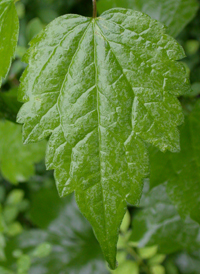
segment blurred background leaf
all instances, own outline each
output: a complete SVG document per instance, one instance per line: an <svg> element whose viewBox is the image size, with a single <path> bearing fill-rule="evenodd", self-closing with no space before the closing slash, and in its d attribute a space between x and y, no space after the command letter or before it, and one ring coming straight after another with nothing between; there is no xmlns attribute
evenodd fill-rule
<svg viewBox="0 0 200 274"><path fill-rule="evenodd" d="M21 182L27 181L34 173L34 164L40 161L44 158L46 146L46 140L36 144L23 145L22 140L21 126L8 121L0 121L0 169L2 174L5 179L14 184Z"/></svg>
<svg viewBox="0 0 200 274"><path fill-rule="evenodd" d="M32 193L29 216L29 220L36 229L32 229L24 232L18 237L8 242L6 248L6 253L7 261L6 266L16 271L16 265L12 263L14 262L13 252L15 249L19 249L31 257L31 263L29 273L51 274L52 273L78 273L88 274L97 273L106 273L105 265L100 248L89 224L79 211L76 205L73 195L63 199L58 198L57 192L52 182L48 187L41 188L37 191Z"/></svg>

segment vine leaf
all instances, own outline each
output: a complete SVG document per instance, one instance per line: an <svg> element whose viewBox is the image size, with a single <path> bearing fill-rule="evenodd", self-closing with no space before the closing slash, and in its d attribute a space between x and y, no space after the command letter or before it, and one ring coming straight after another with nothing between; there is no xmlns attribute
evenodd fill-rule
<svg viewBox="0 0 200 274"><path fill-rule="evenodd" d="M104 13L100 18L93 19L75 15L65 15L52 22L31 42L31 46L25 58L29 65L22 76L19 94L19 100L25 102L18 115L18 122L23 124L23 138L25 143L38 141L50 135L46 159L47 169L55 169L55 177L59 194L63 196L75 191L77 202L81 211L91 223L102 248L104 254L112 269L116 267L116 246L120 224L126 210L126 203L138 204L143 186L142 179L148 175L148 154L144 140L151 143L163 151L167 150L174 151L179 150L179 133L177 127L184 121L180 103L176 97L187 92L190 88L184 66L175 60L185 57L182 47L171 37L165 34L165 29L162 24L139 12L123 9L114 9Z"/></svg>
<svg viewBox="0 0 200 274"><path fill-rule="evenodd" d="M0 85L1 83L2 78L5 78L7 74L11 64L12 59L14 55L16 49L18 38L19 26L19 22L16 9L15 7L14 0L1 0L0 3L0 35L1 39L0 44Z"/></svg>
<svg viewBox="0 0 200 274"><path fill-rule="evenodd" d="M199 141L200 123L199 119L200 115L200 100L198 100L191 114L186 118L186 122L181 128L181 152L173 154L168 152L164 154L158 151L151 147L150 153L151 173L150 179L151 187L167 182L167 191L172 201L176 205L181 216L186 217L188 214L193 219L200 223L200 218L199 214L200 208L200 202L199 198L200 194L200 186L199 182L200 174L200 146Z"/></svg>
<svg viewBox="0 0 200 274"><path fill-rule="evenodd" d="M46 145L46 141L41 142L37 144L30 144L26 146L23 145L22 140L21 126L8 121L0 121L0 169L3 177L13 184L17 184L19 182L24 182L28 180L34 173L34 164L40 161L44 158L45 154Z"/></svg>
<svg viewBox="0 0 200 274"><path fill-rule="evenodd" d="M177 1L171 0L153 0L149 1L143 0L99 0L97 3L98 11L101 13L109 9L117 7L128 8L140 11L145 13L152 17L152 18L160 21L168 27L167 32L171 35L175 37L181 32L184 28L194 17L199 7L197 0L181 0Z"/></svg>

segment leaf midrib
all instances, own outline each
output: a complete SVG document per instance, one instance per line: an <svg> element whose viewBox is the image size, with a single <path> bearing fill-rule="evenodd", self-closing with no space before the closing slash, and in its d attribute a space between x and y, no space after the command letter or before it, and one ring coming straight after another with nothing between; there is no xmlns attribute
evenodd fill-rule
<svg viewBox="0 0 200 274"><path fill-rule="evenodd" d="M94 46L94 57L95 75L95 82L97 94L97 108L98 126L98 133L99 155L99 159L100 167L99 165L100 173L100 180L101 192L103 207L103 213L104 217L103 220L103 224L106 235L106 243L110 242L109 241L107 242L108 237L107 236L107 226L105 208L105 201L103 189L102 182L102 177L101 161L102 163L101 156L101 150L100 127L100 119L99 102L98 97L99 99L99 95L97 81L97 56L96 49L97 51L95 40L95 25L96 21L95 19L91 22L93 22L93 28Z"/></svg>
<svg viewBox="0 0 200 274"><path fill-rule="evenodd" d="M124 77L129 87L133 94L133 100L134 102L135 95L131 85L127 78L126 74L124 72L123 68L120 63L115 53L114 53L110 44L110 42L105 36L102 29L101 28L98 24L96 24L102 36L109 45L111 51L121 69L122 74ZM125 157L126 160L127 170L129 169L127 158ZM130 135L133 133L133 128L132 131L131 130ZM130 120L132 120L132 117L130 117ZM125 146L124 144L124 148L126 152ZM130 179L129 175L128 173L129 181ZM129 135L127 139L130 137Z"/></svg>

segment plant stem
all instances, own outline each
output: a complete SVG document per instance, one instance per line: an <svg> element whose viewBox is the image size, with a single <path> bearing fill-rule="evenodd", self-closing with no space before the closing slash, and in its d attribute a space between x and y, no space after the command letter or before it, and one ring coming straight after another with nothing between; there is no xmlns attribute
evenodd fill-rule
<svg viewBox="0 0 200 274"><path fill-rule="evenodd" d="M93 18L96 18L97 16L97 11L96 0L92 0L93 4Z"/></svg>

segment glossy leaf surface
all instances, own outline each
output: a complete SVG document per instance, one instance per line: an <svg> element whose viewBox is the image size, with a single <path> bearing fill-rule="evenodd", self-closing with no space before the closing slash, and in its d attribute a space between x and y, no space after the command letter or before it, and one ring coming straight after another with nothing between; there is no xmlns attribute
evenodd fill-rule
<svg viewBox="0 0 200 274"><path fill-rule="evenodd" d="M181 129L181 153L172 153L174 154L168 152L164 154L153 148L151 148L150 159L151 170L151 174L150 179L151 187L161 184L167 181L167 191L173 203L177 206L179 213L183 216L191 215L189 216L200 223L200 199L199 201L200 193L200 144L199 140L200 126L200 100L198 100L192 112L186 119L185 123Z"/></svg>
<svg viewBox="0 0 200 274"><path fill-rule="evenodd" d="M111 8L120 7L127 8L137 10L146 13L154 19L158 20L165 24L168 28L168 33L171 35L176 37L181 31L192 19L195 15L198 9L198 4L196 0L149 0L151 1L143 0L100 0L97 2L98 10L101 13Z"/></svg>
<svg viewBox="0 0 200 274"><path fill-rule="evenodd" d="M200 246L200 238L199 240L200 227L197 223L189 218L185 220L181 219L175 208L172 204L166 193L166 189L165 185L161 185L156 187L152 190L143 196L140 206L144 208L134 217L133 222L133 229L131 239L133 241L139 242L139 246L158 245L159 252L166 254L175 252L183 249L188 250L197 250Z"/></svg>
<svg viewBox="0 0 200 274"><path fill-rule="evenodd" d="M21 126L8 121L0 121L0 169L3 176L6 179L10 182L15 184L19 182L23 182L29 179L34 173L34 164L42 160L45 155L46 143L45 141L35 144L23 145L22 140Z"/></svg>
<svg viewBox="0 0 200 274"><path fill-rule="evenodd" d="M179 151L179 133L176 127L184 121L180 103L176 97L187 92L190 88L184 66L176 60L184 57L183 49L173 38L165 34L165 28L158 22L139 12L123 9L114 9L105 13L99 18L93 19L75 15L62 16L51 23L31 42L31 46L26 56L26 60L29 64L22 77L18 100L25 102L18 115L18 122L23 123L23 138L25 143L38 141L50 135L46 159L47 169L54 169L59 195L64 196L75 191L77 203L82 212L91 223L103 250L105 256L111 267L115 269L116 246L120 224L126 210L126 202L137 204L140 198L143 184L142 180L148 172L148 160L146 146L144 141L150 142L162 150Z"/></svg>
<svg viewBox="0 0 200 274"><path fill-rule="evenodd" d="M2 78L5 78L7 74L11 64L11 61L14 55L17 44L18 38L19 26L19 22L14 2L14 0L0 0L0 38L1 36L0 45L0 85L1 83Z"/></svg>
<svg viewBox="0 0 200 274"><path fill-rule="evenodd" d="M45 242L48 242L52 247L50 254L44 258L40 256L32 261L31 267L28 273L33 274L37 273L42 274L50 274L54 273L61 274L67 273L68 274L97 274L108 273L106 270L105 262L98 243L88 222L79 211L75 202L73 195L72 195L60 200L55 188L45 188L36 193L32 193L33 202L31 204L31 221L38 226L38 230L30 230L22 234L17 238L9 243L6 250L6 253L8 260L5 264L9 269L12 264L14 260L12 255L14 250L19 249L31 255L36 246L41 245ZM47 210L47 205L52 207L53 214L46 218ZM45 222L41 223L42 217ZM37 209L40 204L40 210ZM48 201L48 205L44 203Z"/></svg>

